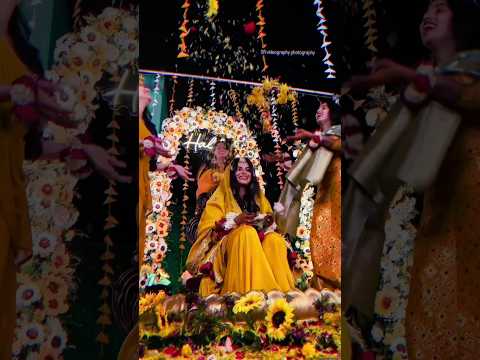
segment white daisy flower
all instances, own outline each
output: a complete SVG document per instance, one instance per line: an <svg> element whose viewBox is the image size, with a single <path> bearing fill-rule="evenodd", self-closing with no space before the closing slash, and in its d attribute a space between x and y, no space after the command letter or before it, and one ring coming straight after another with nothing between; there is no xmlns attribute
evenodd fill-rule
<svg viewBox="0 0 480 360"><path fill-rule="evenodd" d="M54 234L43 232L34 237L33 248L33 254L45 258L51 255L55 249L57 242L57 238Z"/></svg>
<svg viewBox="0 0 480 360"><path fill-rule="evenodd" d="M26 284L22 284L17 288L16 295L16 302L17 310L27 307L40 300L41 298L41 294L39 289L37 285L33 283L28 283Z"/></svg>

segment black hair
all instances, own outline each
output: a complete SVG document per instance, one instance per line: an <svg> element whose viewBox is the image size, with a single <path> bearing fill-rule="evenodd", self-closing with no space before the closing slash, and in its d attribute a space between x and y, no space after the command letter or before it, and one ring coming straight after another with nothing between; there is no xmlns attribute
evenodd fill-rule
<svg viewBox="0 0 480 360"><path fill-rule="evenodd" d="M453 28L457 46L457 51L463 51L476 49L480 49L480 27L479 23L480 17L480 0L448 0L448 5L453 14Z"/></svg>
<svg viewBox="0 0 480 360"><path fill-rule="evenodd" d="M31 31L26 20L22 15L18 6L17 6L11 15L8 26L8 34L12 41L13 48L20 59L28 68L32 72L39 75L43 75L44 70L39 58L39 51L28 41Z"/></svg>
<svg viewBox="0 0 480 360"><path fill-rule="evenodd" d="M247 158L235 158L232 162L231 168L230 179L230 184L234 197L241 209L245 212L256 213L259 211L259 207L256 202L256 198L260 191L260 187L257 179L255 175L254 168L252 162ZM250 171L251 177L251 181L243 198L243 200L240 196L240 192L239 190L241 185L237 182L236 173L240 159L244 159L248 163Z"/></svg>
<svg viewBox="0 0 480 360"><path fill-rule="evenodd" d="M149 106L145 107L143 114L143 120L145 125L152 135L157 136L157 131L155 127L155 125L152 120L152 116L150 111L149 111L148 107Z"/></svg>
<svg viewBox="0 0 480 360"><path fill-rule="evenodd" d="M330 110L330 117L331 125L337 125L341 123L341 109L340 105L336 103L333 99L329 98L323 98L320 100L320 104L325 102L328 106Z"/></svg>

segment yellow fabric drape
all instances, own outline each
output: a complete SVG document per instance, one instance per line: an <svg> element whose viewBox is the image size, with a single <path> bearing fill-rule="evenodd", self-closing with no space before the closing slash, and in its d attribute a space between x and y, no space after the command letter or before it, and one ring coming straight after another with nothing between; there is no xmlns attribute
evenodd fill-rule
<svg viewBox="0 0 480 360"><path fill-rule="evenodd" d="M209 200L203 213L198 228L198 236L190 251L187 261L187 269L193 273L197 273L200 266L205 263L212 262L215 275L215 283L209 277L203 279L200 288L200 294L204 296L219 292L223 294L233 292L245 293L252 290L268 291L275 289L285 291L293 289L294 285L294 280L287 261L287 245L285 239L277 233L269 233L261 243L256 230L252 226L243 225L233 230L219 242L212 236L217 222L224 218L229 212L238 214L242 212L233 195L230 185L230 167L227 167L222 182ZM272 209L263 192L259 192L256 200L261 214L272 213ZM222 283L222 289L214 288L216 284Z"/></svg>
<svg viewBox="0 0 480 360"><path fill-rule="evenodd" d="M152 210L152 200L151 195L149 174L150 158L144 154L142 149L140 149L139 156L139 189L138 212L138 217L139 235L138 239L139 245L139 266L142 267L145 242L146 224L146 217ZM139 130L139 140L142 141L147 137L152 135L146 126L143 119L140 119Z"/></svg>
<svg viewBox="0 0 480 360"><path fill-rule="evenodd" d="M11 117L10 104L0 104L0 237L0 288L3 294L0 298L0 331L2 335L0 339L0 360L10 360L16 319L15 295L16 291L16 269L14 263L14 254L17 249L31 250L32 246L31 239L31 233L25 189L23 170L25 129L23 125ZM0 41L0 53L2 53L2 59L0 63L0 84L8 85L21 76L28 74L28 70L19 60L9 44L7 39L3 37Z"/></svg>

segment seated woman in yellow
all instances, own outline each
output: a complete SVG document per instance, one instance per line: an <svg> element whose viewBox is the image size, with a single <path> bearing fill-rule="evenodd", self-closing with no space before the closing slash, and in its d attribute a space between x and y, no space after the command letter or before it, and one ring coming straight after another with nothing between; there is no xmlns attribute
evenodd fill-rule
<svg viewBox="0 0 480 360"><path fill-rule="evenodd" d="M199 292L202 297L213 293L224 294L233 292L244 293L254 290L262 291L279 290L286 292L294 288L294 279L287 260L287 244L284 238L274 231L275 226L273 222L272 209L264 194L260 189L251 161L245 158L236 158L225 171L223 180L208 202L199 223L197 240L193 245L187 260L187 269L192 274L201 273L205 275L201 280Z"/></svg>
<svg viewBox="0 0 480 360"><path fill-rule="evenodd" d="M188 241L192 244L197 240L197 230L199 222L205 208L207 202L222 180L225 169L230 160L230 150L229 143L223 139L219 139L215 145L213 151L207 160L206 163L201 166L198 172L197 179L196 204L195 214L186 226L186 236Z"/></svg>

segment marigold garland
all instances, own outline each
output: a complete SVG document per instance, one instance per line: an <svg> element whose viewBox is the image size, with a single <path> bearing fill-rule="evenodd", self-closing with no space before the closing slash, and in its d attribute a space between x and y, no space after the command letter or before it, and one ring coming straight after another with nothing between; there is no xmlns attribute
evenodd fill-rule
<svg viewBox="0 0 480 360"><path fill-rule="evenodd" d="M364 28L366 28L365 38L365 44L372 54L372 57L375 58L378 52L378 50L375 45L375 42L378 38L378 31L376 27L376 14L374 0L363 0L363 7L364 13L363 18L365 19Z"/></svg>
<svg viewBox="0 0 480 360"><path fill-rule="evenodd" d="M264 39L266 36L265 30L264 28L266 23L264 18L262 8L263 10L264 5L263 0L257 0L256 7L256 8L258 15L258 20L257 24L259 27L258 35L258 39L260 39L262 49L265 49L267 46ZM266 60L266 56L262 53L262 59L263 63L262 74L266 74L268 67Z"/></svg>
<svg viewBox="0 0 480 360"><path fill-rule="evenodd" d="M182 9L184 9L183 16L183 20L181 25L178 29L182 31L181 32L179 36L180 38L180 42L179 46L178 46L180 50L177 56L177 58L184 58L189 57L189 55L187 46L185 38L187 37L190 31L188 28L188 25L189 21L187 17L188 10L191 5L189 0L185 0L182 6Z"/></svg>
<svg viewBox="0 0 480 360"><path fill-rule="evenodd" d="M173 117L175 104L176 94L176 90L178 82L178 80L176 76L173 76L172 94L170 99L169 102L170 105L169 110L169 115Z"/></svg>

